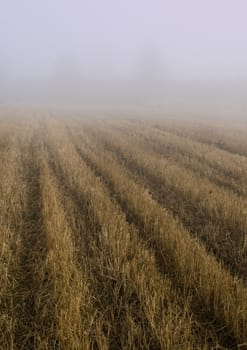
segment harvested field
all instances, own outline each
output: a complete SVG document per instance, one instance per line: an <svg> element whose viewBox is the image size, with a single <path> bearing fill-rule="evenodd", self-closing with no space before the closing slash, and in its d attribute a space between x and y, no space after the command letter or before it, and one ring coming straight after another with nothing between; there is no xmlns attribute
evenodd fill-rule
<svg viewBox="0 0 247 350"><path fill-rule="evenodd" d="M151 119L99 117L80 114L62 115L56 112L20 112L0 116L0 228L0 350L35 349L75 349L163 349L167 350L212 349L247 349L247 125L242 122L234 124L227 122L172 121L164 118Z"/></svg>

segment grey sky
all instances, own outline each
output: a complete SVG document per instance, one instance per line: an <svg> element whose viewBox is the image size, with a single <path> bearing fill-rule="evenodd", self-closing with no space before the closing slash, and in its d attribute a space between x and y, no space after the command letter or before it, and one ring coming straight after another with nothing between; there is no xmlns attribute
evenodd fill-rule
<svg viewBox="0 0 247 350"><path fill-rule="evenodd" d="M243 0L175 0L166 1L150 0L93 0L89 1L69 0L0 0L1 7L0 14L0 50L1 54L0 65L11 68L11 74L15 76L29 77L49 74L64 60L72 63L81 69L85 76L128 77L138 72L139 65L144 55L150 51L150 55L159 62L159 66L168 78L231 79L247 79L247 2Z"/></svg>

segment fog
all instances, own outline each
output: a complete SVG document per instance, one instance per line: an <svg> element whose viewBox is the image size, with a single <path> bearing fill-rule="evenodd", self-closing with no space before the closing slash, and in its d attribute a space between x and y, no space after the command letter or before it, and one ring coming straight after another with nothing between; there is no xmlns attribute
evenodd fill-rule
<svg viewBox="0 0 247 350"><path fill-rule="evenodd" d="M107 0L102 1L50 0L37 1L25 0L2 0L0 16L0 99L1 105L16 104L32 104L82 106L137 106L186 111L193 110L214 113L222 112L230 115L245 114L247 110L247 23L246 19L247 3L243 0L187 0L183 1Z"/></svg>

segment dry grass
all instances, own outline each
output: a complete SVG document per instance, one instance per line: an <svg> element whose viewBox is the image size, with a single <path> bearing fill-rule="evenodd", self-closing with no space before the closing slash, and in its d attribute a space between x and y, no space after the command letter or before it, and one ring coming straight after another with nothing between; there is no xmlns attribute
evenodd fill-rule
<svg viewBox="0 0 247 350"><path fill-rule="evenodd" d="M215 134L205 134L205 124L197 128L191 124L172 124L161 120L145 122L108 119L92 121L88 118L67 118L37 114L33 117L25 117L23 111L21 116L0 117L0 159L1 163L0 204L0 349L83 349L247 349L247 292L246 281L247 265L246 218L247 202L245 186L247 163L244 153L244 146L238 151L238 140L234 143L236 130L224 132L225 147L218 147L215 140L220 124L215 126Z"/></svg>
<svg viewBox="0 0 247 350"><path fill-rule="evenodd" d="M207 247L214 252L216 256L226 263L231 270L246 279L247 275L246 227L247 223L246 219L247 203L246 199L240 198L231 191L217 186L209 181L208 179L202 178L189 169L183 167L172 160L156 154L149 147L149 143L139 143L131 138L124 135L114 135L108 127L105 131L97 127L97 135L93 129L87 129L87 134L94 134L94 143L103 143L103 147L115 153L119 161L123 163L130 171L134 176L136 180L147 185L153 196L163 205L179 218L192 234L203 240ZM87 136L84 134L83 139L85 140Z"/></svg>

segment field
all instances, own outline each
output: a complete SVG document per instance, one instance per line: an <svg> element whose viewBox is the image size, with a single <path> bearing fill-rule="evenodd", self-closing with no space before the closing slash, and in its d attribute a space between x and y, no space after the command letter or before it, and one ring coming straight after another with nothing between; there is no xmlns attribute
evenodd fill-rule
<svg viewBox="0 0 247 350"><path fill-rule="evenodd" d="M163 349L167 350L212 349L247 349L247 124L243 122L179 120L157 117L152 119L131 115L121 118L76 113L32 112L23 111L1 112L0 121L0 324L0 350L38 349L86 350L91 349Z"/></svg>

